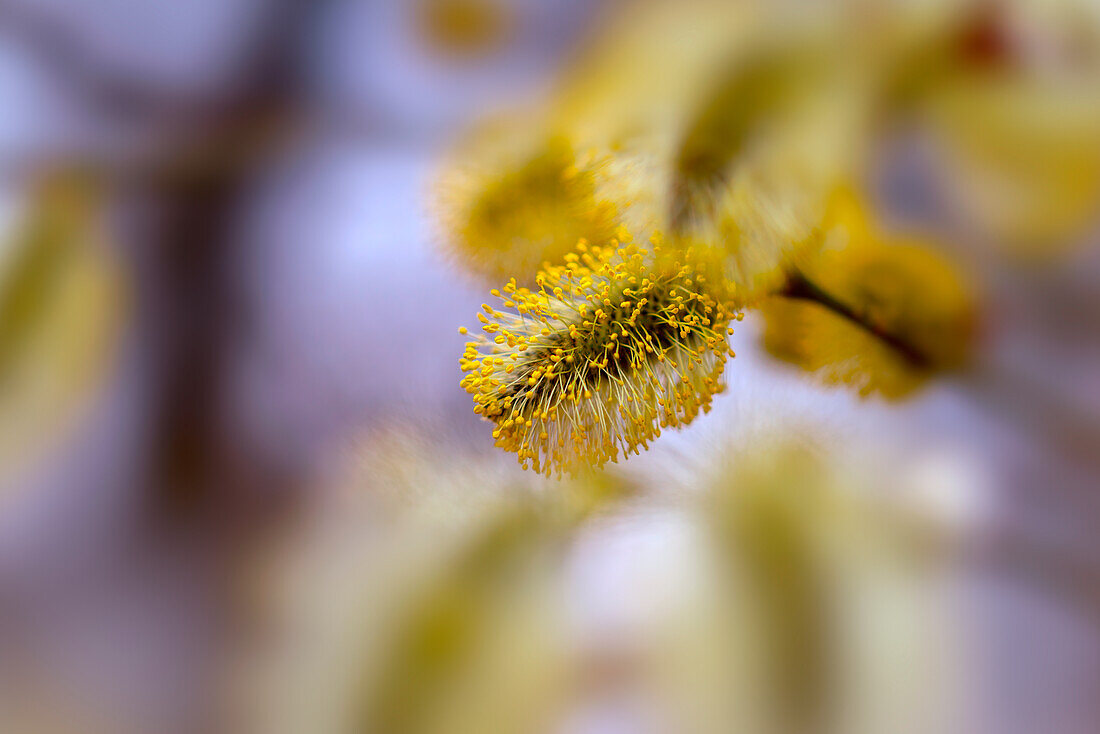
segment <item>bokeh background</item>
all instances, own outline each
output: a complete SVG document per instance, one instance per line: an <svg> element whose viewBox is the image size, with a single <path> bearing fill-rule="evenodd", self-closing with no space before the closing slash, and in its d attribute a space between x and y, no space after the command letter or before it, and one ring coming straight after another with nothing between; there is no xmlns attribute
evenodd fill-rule
<svg viewBox="0 0 1100 734"><path fill-rule="evenodd" d="M758 345L763 323L750 313L730 340L736 353L712 412L602 476L573 483L535 480L499 449L459 384L460 325L471 323L489 289L447 250L438 204L441 169L464 134L487 117L549 94L566 70L584 77L581 49L597 48L653 3L611 0L0 0L0 553L0 732L570 732L834 731L1088 734L1100 728L1100 245L1095 215L1022 251L1005 249L945 182L961 178L926 133L907 129L874 147L867 183L885 222L939 234L981 295L980 370L944 377L899 404L817 384ZM1010 45L1043 69L1100 56L1100 6L1037 2L973 4L980 17L1008 18ZM1096 160L1098 75L1046 105L1087 110L1069 150L1029 150L1040 174L1050 160ZM692 48L691 25L671 28L662 48ZM847 12L875 17L887 4L852 2Z"/></svg>

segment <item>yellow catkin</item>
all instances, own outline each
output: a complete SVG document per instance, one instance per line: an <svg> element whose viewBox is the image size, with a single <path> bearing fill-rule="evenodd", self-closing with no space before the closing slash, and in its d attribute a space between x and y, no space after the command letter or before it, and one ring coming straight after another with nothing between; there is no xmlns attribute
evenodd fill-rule
<svg viewBox="0 0 1100 734"><path fill-rule="evenodd" d="M720 379L726 361L732 354L726 341L733 310L709 283L704 270L694 265L691 252L663 252L659 245L622 244L630 236L626 232L603 248L581 241L562 265L547 265L538 273L535 289L523 288L512 278L498 298L508 304L503 311L486 304L479 315L484 333L467 343L459 365L466 374L460 383L473 398L475 412L493 422L496 446L516 453L522 466L550 475L604 464L640 450L665 427L681 427L709 409L712 397L725 388Z"/></svg>
<svg viewBox="0 0 1100 734"><path fill-rule="evenodd" d="M538 126L528 137L514 131L471 141L456 151L455 159L442 171L436 206L443 246L460 268L494 282L516 275L526 285L544 261L559 263L581 237L600 246L610 241L630 204L631 192L619 182L626 179L610 155L578 150L564 136L540 134Z"/></svg>

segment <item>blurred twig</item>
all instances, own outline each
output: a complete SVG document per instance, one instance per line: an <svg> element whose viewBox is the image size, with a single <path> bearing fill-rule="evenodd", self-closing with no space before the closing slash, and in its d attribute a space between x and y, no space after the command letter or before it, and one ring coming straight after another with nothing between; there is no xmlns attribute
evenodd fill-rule
<svg viewBox="0 0 1100 734"><path fill-rule="evenodd" d="M304 33L323 4L300 0L270 3L237 94L205 116L207 121L181 149L183 155L169 156L160 169L168 176L152 182L159 217L147 235L158 244L153 269L157 280L158 328L172 335L163 363L162 392L158 401L151 482L163 510L221 511L252 494L246 505L254 506L257 492L278 496L278 488L270 485L282 472L271 470L269 457L255 456L229 429L224 379L230 350L243 327L236 258L238 206L263 156L239 155L241 140L274 142L264 134L278 121L289 118L296 106L298 87L295 71ZM206 151L206 159L219 165L195 165L195 151Z"/></svg>

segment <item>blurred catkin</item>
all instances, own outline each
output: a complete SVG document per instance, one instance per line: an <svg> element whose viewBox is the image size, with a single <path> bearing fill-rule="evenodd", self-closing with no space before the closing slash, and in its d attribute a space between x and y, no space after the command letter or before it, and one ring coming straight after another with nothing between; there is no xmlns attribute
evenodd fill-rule
<svg viewBox="0 0 1100 734"><path fill-rule="evenodd" d="M750 731L762 734L826 734L830 732L894 732L955 731L947 725L955 704L953 650L947 642L940 597L929 580L945 570L914 537L904 515L892 511L889 498L911 480L899 466L892 475L878 471L859 446L833 452L824 436L787 430L756 435L750 443L707 453L714 456L697 477L706 489L696 509L715 561L710 587L719 591L699 602L711 605L710 622L684 629L685 649L665 651L679 665L665 674L697 675L705 671L717 679L694 679L698 688L685 699L713 713L691 730L705 732ZM684 711L688 721L698 712Z"/></svg>
<svg viewBox="0 0 1100 734"><path fill-rule="evenodd" d="M0 473L7 480L46 444L56 439L88 399L114 352L124 310L123 278L105 243L101 193L93 180L75 173L60 173L44 178L37 186L0 262L0 442Z"/></svg>
<svg viewBox="0 0 1100 734"><path fill-rule="evenodd" d="M629 203L623 190L616 189L617 180L611 176L612 158L594 151L579 151L565 135L532 134L527 129L502 131L493 126L469 141L442 174L437 202L446 248L457 264L487 280L497 282L513 276L528 285L544 262L559 264L580 238L600 247L611 240Z"/></svg>
<svg viewBox="0 0 1100 734"><path fill-rule="evenodd" d="M819 248L791 273L785 291L759 304L764 321L763 344L771 354L818 376L825 384L845 384L865 396L877 393L887 398L902 398L933 375L964 366L973 347L976 307L972 288L958 269L923 241L883 236L867 218L866 206L849 187L835 191L823 229Z"/></svg>
<svg viewBox="0 0 1100 734"><path fill-rule="evenodd" d="M349 452L353 465L324 488L328 501L289 541L285 563L276 563L268 576L274 582L263 595L264 611L285 626L285 648L267 649L247 668L239 704L246 731L283 734L385 732L389 734L521 734L548 729L565 708L574 664L562 627L560 564L570 538L585 518L619 498L626 488L611 475L566 482L549 491L543 479L506 461L497 453L479 456L439 438L440 431L425 426L374 431Z"/></svg>

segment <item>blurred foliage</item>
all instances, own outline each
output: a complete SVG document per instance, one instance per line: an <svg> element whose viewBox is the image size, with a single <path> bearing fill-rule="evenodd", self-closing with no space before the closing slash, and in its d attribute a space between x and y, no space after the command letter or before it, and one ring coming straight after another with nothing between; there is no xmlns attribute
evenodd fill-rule
<svg viewBox="0 0 1100 734"><path fill-rule="evenodd" d="M0 465L6 475L21 468L69 425L94 390L115 350L125 302L122 276L104 241L100 195L92 181L74 174L58 174L42 181L21 221L9 237L0 266Z"/></svg>

